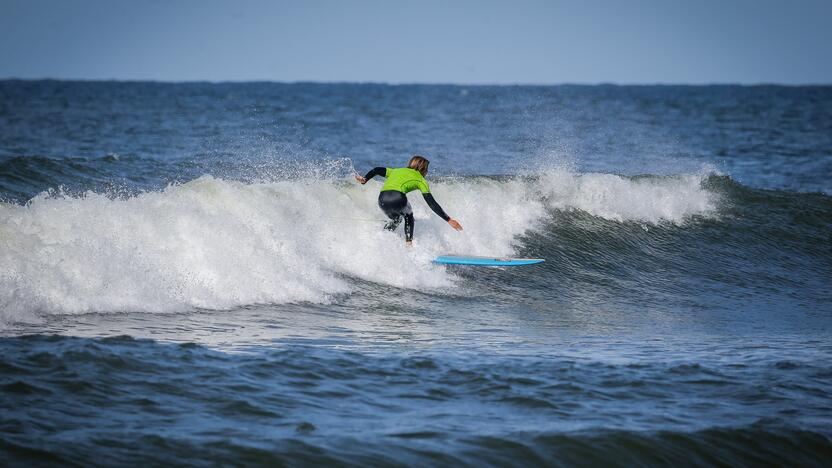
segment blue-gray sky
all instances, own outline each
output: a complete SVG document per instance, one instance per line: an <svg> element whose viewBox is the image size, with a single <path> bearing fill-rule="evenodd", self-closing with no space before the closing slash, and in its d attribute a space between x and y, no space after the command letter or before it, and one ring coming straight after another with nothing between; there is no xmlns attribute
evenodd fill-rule
<svg viewBox="0 0 832 468"><path fill-rule="evenodd" d="M821 83L832 84L832 0L716 0L665 1L659 0L539 1L367 0L246 1L0 0L0 78L203 80L345 81L459 83Z"/></svg>

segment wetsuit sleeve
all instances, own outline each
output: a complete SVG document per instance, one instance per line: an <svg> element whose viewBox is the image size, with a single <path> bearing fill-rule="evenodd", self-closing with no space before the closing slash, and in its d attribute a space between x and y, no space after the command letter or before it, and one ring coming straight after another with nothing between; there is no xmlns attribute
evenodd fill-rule
<svg viewBox="0 0 832 468"><path fill-rule="evenodd" d="M426 202L433 211L435 213L439 216L446 221L451 219L444 211L434 198L431 193L423 193L423 196Z"/></svg>
<svg viewBox="0 0 832 468"><path fill-rule="evenodd" d="M387 169L384 167L375 167L364 176L365 180L369 180L376 176L381 176L386 177L386 173Z"/></svg>

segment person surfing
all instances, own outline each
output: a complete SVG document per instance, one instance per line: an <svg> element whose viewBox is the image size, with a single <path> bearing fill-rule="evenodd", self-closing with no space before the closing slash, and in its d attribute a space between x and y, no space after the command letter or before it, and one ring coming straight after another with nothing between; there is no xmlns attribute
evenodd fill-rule
<svg viewBox="0 0 832 468"><path fill-rule="evenodd" d="M406 246L412 246L414 227L414 219L411 207L406 196L408 192L419 189L430 209L457 231L463 231L462 225L456 220L447 215L433 197L425 177L428 171L429 161L422 156L414 155L409 161L406 168L394 168L376 167L369 171L365 176L355 175L355 179L362 185L377 175L387 178L378 197L378 204L381 209L390 220L384 225L385 230L395 231L404 218L405 224L405 238Z"/></svg>

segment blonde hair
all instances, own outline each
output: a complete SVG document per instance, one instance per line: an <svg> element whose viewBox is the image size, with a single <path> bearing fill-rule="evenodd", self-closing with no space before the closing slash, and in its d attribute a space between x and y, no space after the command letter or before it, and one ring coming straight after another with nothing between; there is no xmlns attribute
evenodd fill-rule
<svg viewBox="0 0 832 468"><path fill-rule="evenodd" d="M424 157L419 155L413 155L409 161L407 167L416 170L421 173L423 177L427 174L428 168L430 161Z"/></svg>

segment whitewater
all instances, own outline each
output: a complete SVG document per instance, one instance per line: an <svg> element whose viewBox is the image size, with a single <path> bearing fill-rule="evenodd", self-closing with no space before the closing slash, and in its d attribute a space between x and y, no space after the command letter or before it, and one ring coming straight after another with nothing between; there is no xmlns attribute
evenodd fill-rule
<svg viewBox="0 0 832 468"><path fill-rule="evenodd" d="M466 224L464 235L448 230L419 199L412 202L417 220L417 249L407 250L399 238L379 229L385 218L377 207L378 183L360 187L347 180L294 180L254 183L226 180L206 176L161 190L125 197L89 192L77 196L43 193L23 205L3 204L0 210L3 252L0 258L3 322L33 320L40 314L74 314L96 312L144 312L167 313L197 309L228 309L245 305L299 302L329 303L334 295L350 293L349 277L402 288L451 292L455 276L430 261L438 255L452 253L499 256L514 255L518 236L539 229L550 210L578 210L612 221L646 223L683 223L688 217L713 215L719 198L701 186L707 172L672 177L635 179L606 174L581 174L552 170L534 177L499 178L468 177L434 183L434 193Z"/></svg>

